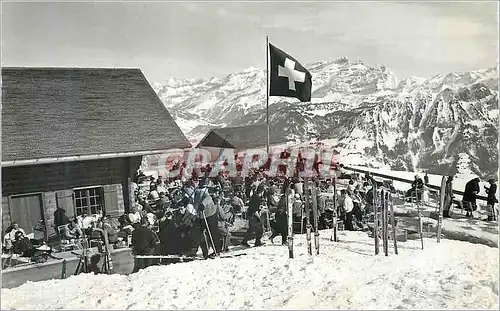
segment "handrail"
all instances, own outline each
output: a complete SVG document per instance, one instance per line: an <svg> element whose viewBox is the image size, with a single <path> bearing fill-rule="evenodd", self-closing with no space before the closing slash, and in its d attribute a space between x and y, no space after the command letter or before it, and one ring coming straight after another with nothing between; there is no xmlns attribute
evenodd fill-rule
<svg viewBox="0 0 500 311"><path fill-rule="evenodd" d="M413 182L414 181L395 176L392 176L376 172L355 168L349 167L344 165L343 167L344 169L360 173L370 173L371 175L380 177L406 183L412 184ZM430 185L425 185L429 188L436 190L441 190L439 186L432 185L428 184ZM455 194L463 196L465 194L461 191L455 190L453 190L453 194ZM480 200L487 201L487 197L478 195L475 198Z"/></svg>

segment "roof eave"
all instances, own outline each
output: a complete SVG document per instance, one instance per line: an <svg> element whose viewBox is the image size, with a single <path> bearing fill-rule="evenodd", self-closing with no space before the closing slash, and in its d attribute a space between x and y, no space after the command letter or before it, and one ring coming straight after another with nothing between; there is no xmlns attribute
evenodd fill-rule
<svg viewBox="0 0 500 311"><path fill-rule="evenodd" d="M51 164L56 163L70 162L83 161L103 159L118 158L130 157L137 156L152 155L157 154L166 153L176 149L188 149L192 147L187 147L181 148L182 147L176 148L159 150L137 151L130 152L112 153L89 155L68 156L60 157L43 158L35 159L30 159L7 161L2 161L1 163L2 167L11 167L31 165Z"/></svg>

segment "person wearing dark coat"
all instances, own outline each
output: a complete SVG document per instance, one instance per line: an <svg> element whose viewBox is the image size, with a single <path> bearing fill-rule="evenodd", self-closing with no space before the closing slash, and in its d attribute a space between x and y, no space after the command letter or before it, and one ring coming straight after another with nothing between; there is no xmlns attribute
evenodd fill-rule
<svg viewBox="0 0 500 311"><path fill-rule="evenodd" d="M156 212L163 211L165 210L170 206L169 201L165 193L161 192L159 195L160 199L159 200L156 204Z"/></svg>
<svg viewBox="0 0 500 311"><path fill-rule="evenodd" d="M142 210L146 213L153 213L153 215L155 211L153 210L147 201L141 198L139 198L139 202L138 203L142 206Z"/></svg>
<svg viewBox="0 0 500 311"><path fill-rule="evenodd" d="M495 179L489 179L488 181L490 185L490 187L484 186L485 190L487 194L487 201L488 211L489 209L488 221L495 221L496 219L497 213L495 208L495 204L499 202L498 201L496 197L497 188L496 181Z"/></svg>
<svg viewBox="0 0 500 311"><path fill-rule="evenodd" d="M142 218L141 221L140 226L135 229L132 233L132 250L134 255L153 255L155 251L157 239L154 233L148 226L148 222L147 218ZM134 267L132 273L136 272L151 265L153 261L149 258L144 259L134 258Z"/></svg>
<svg viewBox="0 0 500 311"><path fill-rule="evenodd" d="M263 235L263 224L260 215L260 210L262 202L262 196L264 193L264 185L259 185L254 193L250 199L249 206L247 211L248 225L248 229L246 234L241 244L244 246L249 247L248 242L253 236L255 233L255 246L259 246L262 245L261 239Z"/></svg>
<svg viewBox="0 0 500 311"><path fill-rule="evenodd" d="M29 238L24 235L23 232L19 231L15 233L15 240L13 243L13 253L21 255L21 257L31 257L35 254L35 250Z"/></svg>
<svg viewBox="0 0 500 311"><path fill-rule="evenodd" d="M70 223L70 219L66 216L66 212L63 208L59 207L57 207L57 208L54 212L54 224L56 228L60 226L69 224Z"/></svg>
<svg viewBox="0 0 500 311"><path fill-rule="evenodd" d="M286 193L283 189L283 193L278 203L276 212L275 213L275 219L271 226L272 234L269 239L273 243L273 239L279 235L281 235L282 239L282 245L287 245L288 230L288 226L287 207L286 201L288 198L286 197Z"/></svg>
<svg viewBox="0 0 500 311"><path fill-rule="evenodd" d="M173 213L172 221L176 229L176 235L178 239L177 254L185 254L188 256L195 256L199 245L198 241L196 240L196 236L200 234L201 229L200 225L196 216L190 212L188 212L186 207L182 206L178 210Z"/></svg>
<svg viewBox="0 0 500 311"><path fill-rule="evenodd" d="M87 267L88 274L89 273L99 274L101 273L101 269L99 268L98 264L101 258L100 254L94 254L90 259L90 263Z"/></svg>
<svg viewBox="0 0 500 311"><path fill-rule="evenodd" d="M366 205L365 209L366 213L374 212L373 211L374 201L374 197L373 193L374 191L372 186L371 188L367 190L365 198Z"/></svg>
<svg viewBox="0 0 500 311"><path fill-rule="evenodd" d="M476 199L476 197L480 190L479 181L481 180L478 178L474 178L466 183L466 184L463 196L462 201L463 206L466 211L467 212L466 217L471 218L473 217L472 212L477 210Z"/></svg>
<svg viewBox="0 0 500 311"><path fill-rule="evenodd" d="M415 175L414 181L412 183L412 187L407 191L406 196L408 198L411 200L414 196L417 199L415 200L420 201L422 196L424 185L424 183L421 178L417 175Z"/></svg>

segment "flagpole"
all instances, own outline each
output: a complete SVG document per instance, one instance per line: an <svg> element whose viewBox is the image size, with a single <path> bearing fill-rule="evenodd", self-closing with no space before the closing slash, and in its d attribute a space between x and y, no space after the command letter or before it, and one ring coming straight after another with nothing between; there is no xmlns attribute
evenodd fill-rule
<svg viewBox="0 0 500 311"><path fill-rule="evenodd" d="M266 113L267 133L267 153L269 154L270 137L269 120L269 62L268 58L269 50L269 39L267 35L266 36Z"/></svg>

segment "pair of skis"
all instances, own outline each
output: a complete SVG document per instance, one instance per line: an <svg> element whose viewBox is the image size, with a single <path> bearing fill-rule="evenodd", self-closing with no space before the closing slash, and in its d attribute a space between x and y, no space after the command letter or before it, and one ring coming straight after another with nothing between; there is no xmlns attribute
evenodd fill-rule
<svg viewBox="0 0 500 311"><path fill-rule="evenodd" d="M440 196L439 209L438 214L437 235L437 242L440 243L441 234L442 228L443 216L443 212L445 203L446 193L446 178L447 177L443 176L441 181Z"/></svg>
<svg viewBox="0 0 500 311"><path fill-rule="evenodd" d="M310 203L312 203L312 210L314 225L314 239L316 251L316 254L319 254L319 241L318 218L318 211L317 198L316 185L313 179L310 192L309 189L309 178L305 176L304 181L304 195L306 215L306 233L307 247L309 255L312 255L312 242L311 235L312 227L310 218L311 212L311 208ZM309 198L309 194L311 194L311 198Z"/></svg>
<svg viewBox="0 0 500 311"><path fill-rule="evenodd" d="M311 209L309 195L309 178L305 177L304 180L304 196L306 215L306 233L307 247L309 255L312 255L312 242L311 237L312 227L310 217ZM318 209L317 198L316 185L314 180L311 187L311 194L312 210L314 221L314 239L316 251L316 254L319 254L319 239L318 216ZM294 258L293 243L293 207L289 200L289 188L285 189L286 204L288 215L288 240L289 258Z"/></svg>
<svg viewBox="0 0 500 311"><path fill-rule="evenodd" d="M336 180L336 178L333 178L333 192L334 190L333 197L333 206L332 225L332 234L330 240L331 241L338 242L338 222L337 207L336 203L337 199Z"/></svg>
<svg viewBox="0 0 500 311"><path fill-rule="evenodd" d="M421 195L419 199L419 191L416 187L415 192L415 200L417 208L419 225L419 229L418 227L421 243L421 247L422 251L424 249L423 234L423 220L421 202Z"/></svg>
<svg viewBox="0 0 500 311"><path fill-rule="evenodd" d="M374 220L374 229L375 251L375 255L378 255L380 248L379 238L383 239L382 240L382 244L385 256L388 256L389 242L389 206L390 208L390 215L392 231L392 238L394 247L394 251L396 255L398 254L396 233L396 229L393 205L392 199L392 195L389 190L381 189L380 194L380 206L378 200L378 191L376 182L372 181L373 200ZM379 223L379 205L380 207L380 212L381 220ZM378 227L381 223L381 228Z"/></svg>

